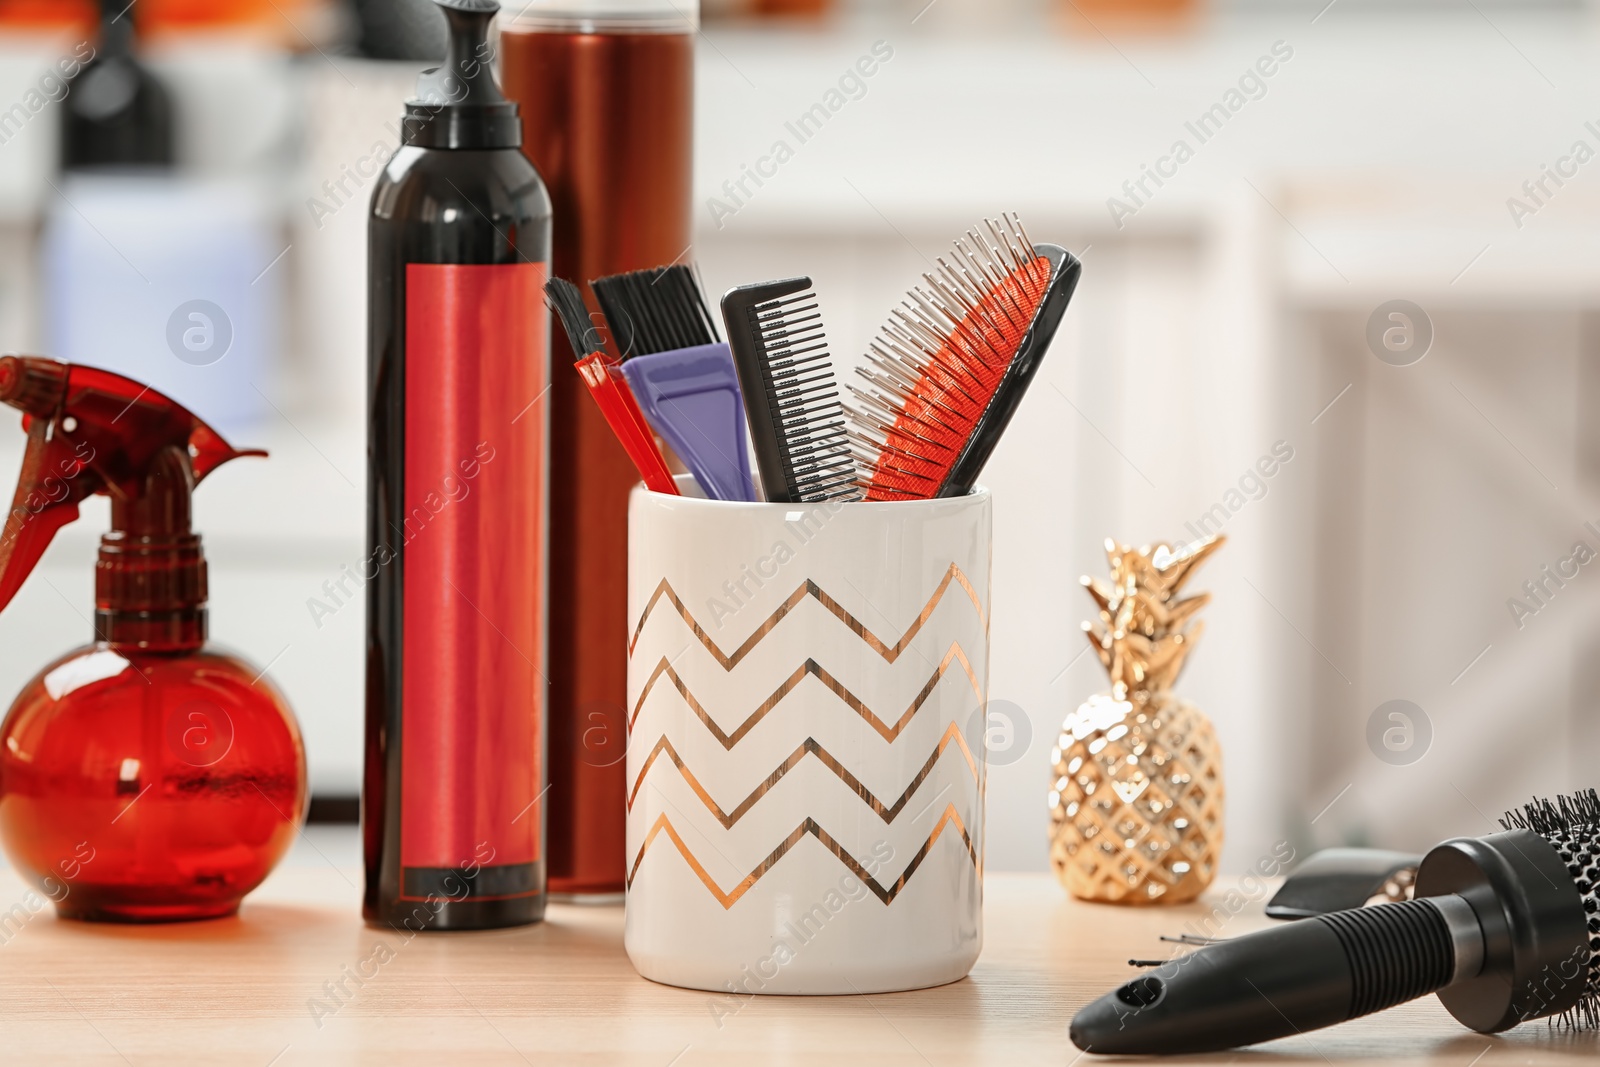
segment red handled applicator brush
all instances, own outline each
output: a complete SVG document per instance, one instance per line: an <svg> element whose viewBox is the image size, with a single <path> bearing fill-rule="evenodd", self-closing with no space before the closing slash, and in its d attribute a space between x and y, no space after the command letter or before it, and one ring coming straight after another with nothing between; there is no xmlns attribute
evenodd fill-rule
<svg viewBox="0 0 1600 1067"><path fill-rule="evenodd" d="M611 429L634 463L647 487L653 491L673 495L680 493L630 388L602 349L580 292L574 284L562 278L550 278L545 287L547 301L556 312L567 334L571 350L580 357L574 365L598 405Z"/></svg>
<svg viewBox="0 0 1600 1067"><path fill-rule="evenodd" d="M1077 284L1082 264L1065 249L1051 244L1032 245L1014 214L984 223L984 235L975 230L956 242L951 258L938 260L939 270L923 276L927 287L915 286L869 348L869 364L858 372L872 387L849 386L857 401L851 410L852 438L868 501L962 496L971 490L1038 368Z"/></svg>

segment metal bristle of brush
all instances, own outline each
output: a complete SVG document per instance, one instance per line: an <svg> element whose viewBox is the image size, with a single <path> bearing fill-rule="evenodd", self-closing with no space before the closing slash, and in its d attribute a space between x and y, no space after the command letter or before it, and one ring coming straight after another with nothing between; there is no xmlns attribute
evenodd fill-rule
<svg viewBox="0 0 1600 1067"><path fill-rule="evenodd" d="M574 356L579 359L602 350L599 331L590 318L590 314L579 290L575 284L563 278L553 277L546 282L545 291L547 301L556 312L565 332Z"/></svg>
<svg viewBox="0 0 1600 1067"><path fill-rule="evenodd" d="M843 406L825 338L817 299L808 276L736 287L723 296L721 308L741 386L754 451L762 477L765 499L770 502L814 502L858 499L858 471L851 453Z"/></svg>
<svg viewBox="0 0 1600 1067"><path fill-rule="evenodd" d="M1031 243L1016 214L1008 214L969 231L908 296L869 346L865 365L858 370L868 387L851 384L851 441L863 473L862 486L869 501L959 496L970 492L1038 368L1082 273L1078 260L1060 246Z"/></svg>
<svg viewBox="0 0 1600 1067"><path fill-rule="evenodd" d="M1600 796L1593 789L1574 795L1557 797L1553 800L1534 800L1519 811L1508 813L1500 822L1505 829L1525 829L1545 839L1555 849L1582 897L1587 924L1589 954L1587 961L1585 990L1578 1002L1553 1019L1555 1023L1574 1029L1600 1030Z"/></svg>
<svg viewBox="0 0 1600 1067"><path fill-rule="evenodd" d="M590 283L611 330L618 357L623 360L636 356L712 344L719 341L715 324L694 271L688 265L676 264L604 277Z"/></svg>

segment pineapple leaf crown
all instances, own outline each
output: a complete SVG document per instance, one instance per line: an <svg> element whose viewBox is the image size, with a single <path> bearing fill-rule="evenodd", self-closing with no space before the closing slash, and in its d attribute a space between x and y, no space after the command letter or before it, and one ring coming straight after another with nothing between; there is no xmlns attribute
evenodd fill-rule
<svg viewBox="0 0 1600 1067"><path fill-rule="evenodd" d="M1110 583L1085 576L1080 580L1099 608L1099 623L1084 622L1083 629L1109 675L1116 700L1168 690L1177 679L1188 654L1204 627L1194 616L1210 599L1209 592L1179 599L1180 590L1199 565L1226 541L1221 534L1176 549L1165 543L1136 549L1107 538L1105 547L1111 568Z"/></svg>

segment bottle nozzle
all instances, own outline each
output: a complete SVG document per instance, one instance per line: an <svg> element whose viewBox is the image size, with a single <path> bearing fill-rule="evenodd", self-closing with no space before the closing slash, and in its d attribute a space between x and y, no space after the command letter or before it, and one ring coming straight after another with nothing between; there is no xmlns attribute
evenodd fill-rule
<svg viewBox="0 0 1600 1067"><path fill-rule="evenodd" d="M67 365L51 360L11 356L0 357L0 401L37 418L51 418L66 398Z"/></svg>
<svg viewBox="0 0 1600 1067"><path fill-rule="evenodd" d="M489 38L491 24L500 7L498 0L434 0L445 16L450 30L447 58L441 66L424 71L417 82L416 99L408 103L403 138L405 144L431 148L480 149L515 148L521 145L521 127L517 106L506 99L493 78L494 51Z"/></svg>

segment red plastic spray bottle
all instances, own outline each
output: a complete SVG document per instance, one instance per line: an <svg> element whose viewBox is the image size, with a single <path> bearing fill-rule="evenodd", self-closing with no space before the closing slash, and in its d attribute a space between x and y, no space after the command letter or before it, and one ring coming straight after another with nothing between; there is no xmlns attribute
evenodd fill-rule
<svg viewBox="0 0 1600 1067"><path fill-rule="evenodd" d="M191 493L200 481L227 460L265 452L236 450L194 414L137 382L102 370L39 358L0 356L0 402L21 410L28 443L16 496L0 534L0 610L10 602L59 529L78 517L80 503L96 493L111 497L111 531L102 538L96 570L95 641L46 666L19 694L0 730L0 840L14 865L69 918L126 921L197 920L231 914L280 859L297 834L306 805L305 760L299 729L289 708L256 668L207 647L207 568L199 537L191 531Z"/></svg>

